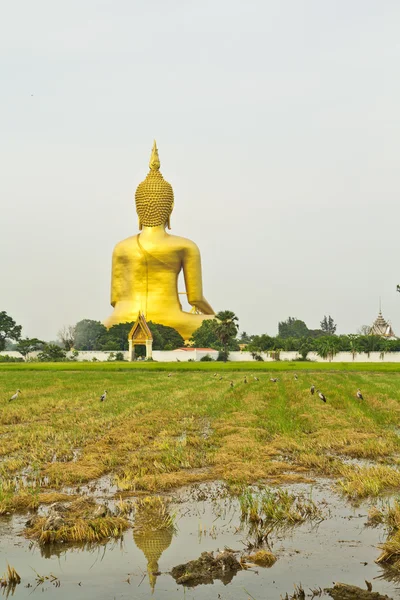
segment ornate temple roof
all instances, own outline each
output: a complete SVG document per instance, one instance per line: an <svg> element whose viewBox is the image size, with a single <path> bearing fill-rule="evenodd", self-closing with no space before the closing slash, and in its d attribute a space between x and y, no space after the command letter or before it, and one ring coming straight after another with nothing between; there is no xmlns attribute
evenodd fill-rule
<svg viewBox="0 0 400 600"><path fill-rule="evenodd" d="M390 324L384 318L380 309L377 319L374 322L370 330L370 335L376 335L384 337L390 339L395 339L396 337L392 328Z"/></svg>
<svg viewBox="0 0 400 600"><path fill-rule="evenodd" d="M147 340L153 341L153 337L151 331L143 314L139 313L136 321L130 331L128 335L128 340L133 340L137 342L144 342Z"/></svg>

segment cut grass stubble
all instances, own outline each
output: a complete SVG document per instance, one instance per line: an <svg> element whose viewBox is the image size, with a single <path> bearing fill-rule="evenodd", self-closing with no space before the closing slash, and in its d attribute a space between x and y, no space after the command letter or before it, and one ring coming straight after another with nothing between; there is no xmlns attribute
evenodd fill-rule
<svg viewBox="0 0 400 600"><path fill-rule="evenodd" d="M159 365L149 370L123 365L121 370L113 365L24 365L17 369L0 367L0 398L3 398L0 415L0 513L36 508L39 504L64 499L53 494L63 494L67 485L71 494L77 486L109 474L117 488L117 493L160 492L190 483L209 480L223 480L235 487L267 480L276 482L303 481L315 474L334 478L343 492L353 498L379 494L400 484L400 476L394 461L400 446L396 428L400 418L400 374L396 372L374 373L368 364L369 373L345 371L327 372L316 365L313 373L297 365L298 381L293 378L293 366L281 365L278 384L271 383L267 372L258 371L259 382L248 372L248 385L243 383L244 369L237 372L228 365L212 365L196 370L178 365ZM326 405L308 392L312 382L329 397ZM348 459L378 461L383 464L348 464ZM5 400L18 388L23 392L13 404ZM360 402L354 395L358 387L362 388L366 401ZM105 403L98 402L99 395L106 388L109 392ZM219 368L223 377L221 381L213 376ZM164 368L173 373L168 378Z"/></svg>

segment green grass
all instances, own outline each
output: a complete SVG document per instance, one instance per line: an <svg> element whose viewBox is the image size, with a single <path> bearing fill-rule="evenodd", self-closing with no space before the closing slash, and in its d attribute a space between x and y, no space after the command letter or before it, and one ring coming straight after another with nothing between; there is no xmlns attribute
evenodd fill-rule
<svg viewBox="0 0 400 600"><path fill-rule="evenodd" d="M400 373L400 363L359 363L355 362L345 363L325 363L294 361L258 362L253 361L247 362L181 362L166 363L158 362L142 362L63 362L55 363L38 363L34 362L20 363L0 363L0 371L112 371L177 371L182 372L189 371L232 372L263 371L267 372L286 371L292 372L305 371L358 372L362 373L367 372L375 373L380 372L395 372Z"/></svg>
<svg viewBox="0 0 400 600"><path fill-rule="evenodd" d="M234 489L253 482L277 483L308 480L317 475L332 477L332 484L352 498L378 494L399 484L398 458L400 441L397 430L400 419L400 372L387 369L397 365L348 365L340 371L340 364L282 363L239 363L115 364L109 363L9 364L0 366L0 513L34 507L64 492L74 494L78 486L107 474L118 488L117 495L160 492L189 483L216 479L225 481ZM312 382L327 395L328 401L325 405L308 391ZM280 371L277 384L269 382L271 369ZM7 400L17 388L23 390L18 399L11 403ZM368 460L374 464L348 464L349 459ZM354 396L359 386L366 400L362 403ZM99 397L106 388L109 392L106 402L100 404ZM255 368L260 381L253 380ZM246 373L249 383L242 382Z"/></svg>
<svg viewBox="0 0 400 600"><path fill-rule="evenodd" d="M322 513L311 499L291 494L286 490L271 490L266 488L259 492L252 492L247 487L239 497L239 502L243 520L247 520L253 523L265 525L275 524L280 525L292 525L301 523L307 520L322 519Z"/></svg>

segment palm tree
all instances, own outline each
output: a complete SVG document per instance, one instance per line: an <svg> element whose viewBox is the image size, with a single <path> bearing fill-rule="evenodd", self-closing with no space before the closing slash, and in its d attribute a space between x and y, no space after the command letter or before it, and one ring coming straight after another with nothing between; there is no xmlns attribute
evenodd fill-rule
<svg viewBox="0 0 400 600"><path fill-rule="evenodd" d="M356 354L362 351L362 349L360 341L359 336L355 334L349 334L348 336L349 340L349 345L350 351L352 354L352 358L354 362L355 358Z"/></svg>
<svg viewBox="0 0 400 600"><path fill-rule="evenodd" d="M327 358L330 362L340 349L340 340L335 336L324 336L316 340L317 349L317 353L321 358L325 359Z"/></svg>
<svg viewBox="0 0 400 600"><path fill-rule="evenodd" d="M390 351L391 345L390 340L386 339L382 339L380 350L380 359L383 360L386 352Z"/></svg>
<svg viewBox="0 0 400 600"><path fill-rule="evenodd" d="M363 352L367 353L369 359L371 352L380 351L382 343L382 338L377 335L365 335L360 338L360 344L361 342Z"/></svg>
<svg viewBox="0 0 400 600"><path fill-rule="evenodd" d="M228 355L228 347L230 342L235 339L239 329L238 320L237 316L232 311L224 310L226 311L221 311L216 315L217 323L215 327L215 333L223 348L224 362L226 362Z"/></svg>

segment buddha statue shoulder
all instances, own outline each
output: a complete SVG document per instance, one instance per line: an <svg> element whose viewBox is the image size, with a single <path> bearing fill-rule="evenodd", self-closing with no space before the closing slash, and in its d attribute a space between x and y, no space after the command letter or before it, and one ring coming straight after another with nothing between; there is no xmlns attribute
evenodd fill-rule
<svg viewBox="0 0 400 600"><path fill-rule="evenodd" d="M174 327L187 341L205 319L214 318L214 311L203 295L201 261L199 249L195 243L188 239L167 233L166 228L170 229L170 219L174 204L173 187L165 180L160 172L160 163L156 143L154 142L150 163L150 170L146 178L137 188L135 196L136 208L139 219L139 233L118 243L113 251L112 268L111 304L114 308L113 314L104 322L107 328L115 324L135 321L141 312L148 321ZM178 293L178 275L183 271L188 302L193 307L191 312L183 312Z"/></svg>

